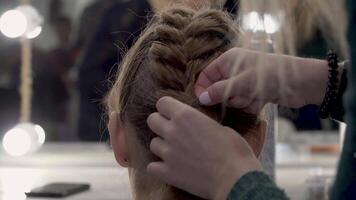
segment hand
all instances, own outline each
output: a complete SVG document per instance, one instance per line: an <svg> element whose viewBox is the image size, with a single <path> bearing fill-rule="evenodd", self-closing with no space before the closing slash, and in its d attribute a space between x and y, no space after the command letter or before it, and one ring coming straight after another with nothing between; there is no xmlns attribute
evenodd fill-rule
<svg viewBox="0 0 356 200"><path fill-rule="evenodd" d="M230 191L237 180L245 174L251 171L262 170L261 166L250 147L244 139L232 129L222 126L210 118L191 107L176 100L170 97L164 97L158 101L157 105L158 113L154 113L150 115L147 121L149 126L159 137L153 139L150 148L153 153L162 159L162 161L150 163L147 168L149 173L161 179L168 184L182 189L200 197L210 199L226 199Z"/></svg>
<svg viewBox="0 0 356 200"><path fill-rule="evenodd" d="M249 113L258 114L267 103L275 103L286 107L297 108L310 104L320 105L323 100L326 91L328 78L328 69L326 61L311 59L307 59L289 56L273 54L269 54L237 48L233 48L222 55L208 66L200 75L196 84L196 93L203 105L214 105L225 101L231 106L244 110Z"/></svg>

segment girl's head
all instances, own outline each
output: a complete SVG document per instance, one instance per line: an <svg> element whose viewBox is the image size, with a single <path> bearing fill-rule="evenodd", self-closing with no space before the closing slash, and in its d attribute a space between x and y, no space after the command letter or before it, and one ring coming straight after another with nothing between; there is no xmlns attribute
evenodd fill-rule
<svg viewBox="0 0 356 200"><path fill-rule="evenodd" d="M133 186L135 199L199 199L182 191L166 185L155 178L150 176L146 172L146 167L149 162L159 160L149 150L150 141L156 136L148 127L146 121L149 115L156 112L156 103L162 96L171 96L199 110L224 125L232 128L244 136L251 145L257 155L261 150L264 138L264 131L260 130L262 126L257 116L246 114L241 111L229 108L222 109L222 105L211 107L202 107L194 93L194 86L199 73L212 61L224 52L235 46L239 32L237 26L229 15L223 11L208 9L197 11L182 7L173 7L155 15L146 29L136 43L127 54L121 64L116 81L107 98L108 111L111 115L109 125L111 140L117 161L123 166L129 168L131 182Z"/></svg>

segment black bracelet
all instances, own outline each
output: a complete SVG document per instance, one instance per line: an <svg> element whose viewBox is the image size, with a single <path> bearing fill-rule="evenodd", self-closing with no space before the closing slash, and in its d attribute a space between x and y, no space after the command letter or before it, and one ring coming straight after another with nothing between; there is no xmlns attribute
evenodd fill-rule
<svg viewBox="0 0 356 200"><path fill-rule="evenodd" d="M339 66L338 63L338 56L331 49L328 53L327 57L329 69L329 74L328 78L329 78L327 89L323 103L322 103L320 108L319 113L320 118L325 119L329 117L333 107L334 107L338 94L338 85L339 81L338 76L339 72L338 71Z"/></svg>
<svg viewBox="0 0 356 200"><path fill-rule="evenodd" d="M343 70L340 82L339 89L335 105L332 109L330 116L330 118L336 121L340 122L344 122L345 110L343 103L343 97L345 93L348 86L348 81L347 77L349 65L349 61L344 61L344 62L339 64L339 66L343 66Z"/></svg>

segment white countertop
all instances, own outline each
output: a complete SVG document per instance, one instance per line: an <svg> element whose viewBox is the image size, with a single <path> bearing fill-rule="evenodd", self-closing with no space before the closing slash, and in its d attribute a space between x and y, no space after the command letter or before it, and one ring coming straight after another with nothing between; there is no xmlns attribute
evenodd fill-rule
<svg viewBox="0 0 356 200"><path fill-rule="evenodd" d="M86 182L91 184L91 190L65 199L74 200L123 200L130 199L130 189L127 171L116 164L112 151L105 144L87 143L48 143L35 155L19 158L12 158L0 151L0 200L25 200L24 192L36 187L53 182ZM277 145L277 167L276 180L278 185L286 190L287 194L293 199L304 199L303 195L305 192L305 183L306 179L315 175L322 175L333 176L334 173L338 155L332 155L297 153L287 146Z"/></svg>
<svg viewBox="0 0 356 200"><path fill-rule="evenodd" d="M22 200L26 199L23 193L35 187L41 186L48 183L55 182L82 182L91 184L91 189L87 192L72 196L65 199L76 200L125 200L130 199L130 189L127 171L116 164L112 151L106 145L91 143L51 143L44 145L41 151L34 155L21 158L12 158L0 153L0 200ZM37 200L35 198L30 199ZM47 200L42 198L41 200Z"/></svg>

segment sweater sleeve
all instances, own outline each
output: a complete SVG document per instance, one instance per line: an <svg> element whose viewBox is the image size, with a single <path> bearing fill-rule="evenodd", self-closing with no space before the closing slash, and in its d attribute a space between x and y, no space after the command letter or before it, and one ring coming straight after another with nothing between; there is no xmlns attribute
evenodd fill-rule
<svg viewBox="0 0 356 200"><path fill-rule="evenodd" d="M228 200L263 200L267 199L280 200L287 200L289 199L286 195L284 191L280 190L276 185L267 175L262 172L251 172L245 175L235 184L228 197Z"/></svg>

